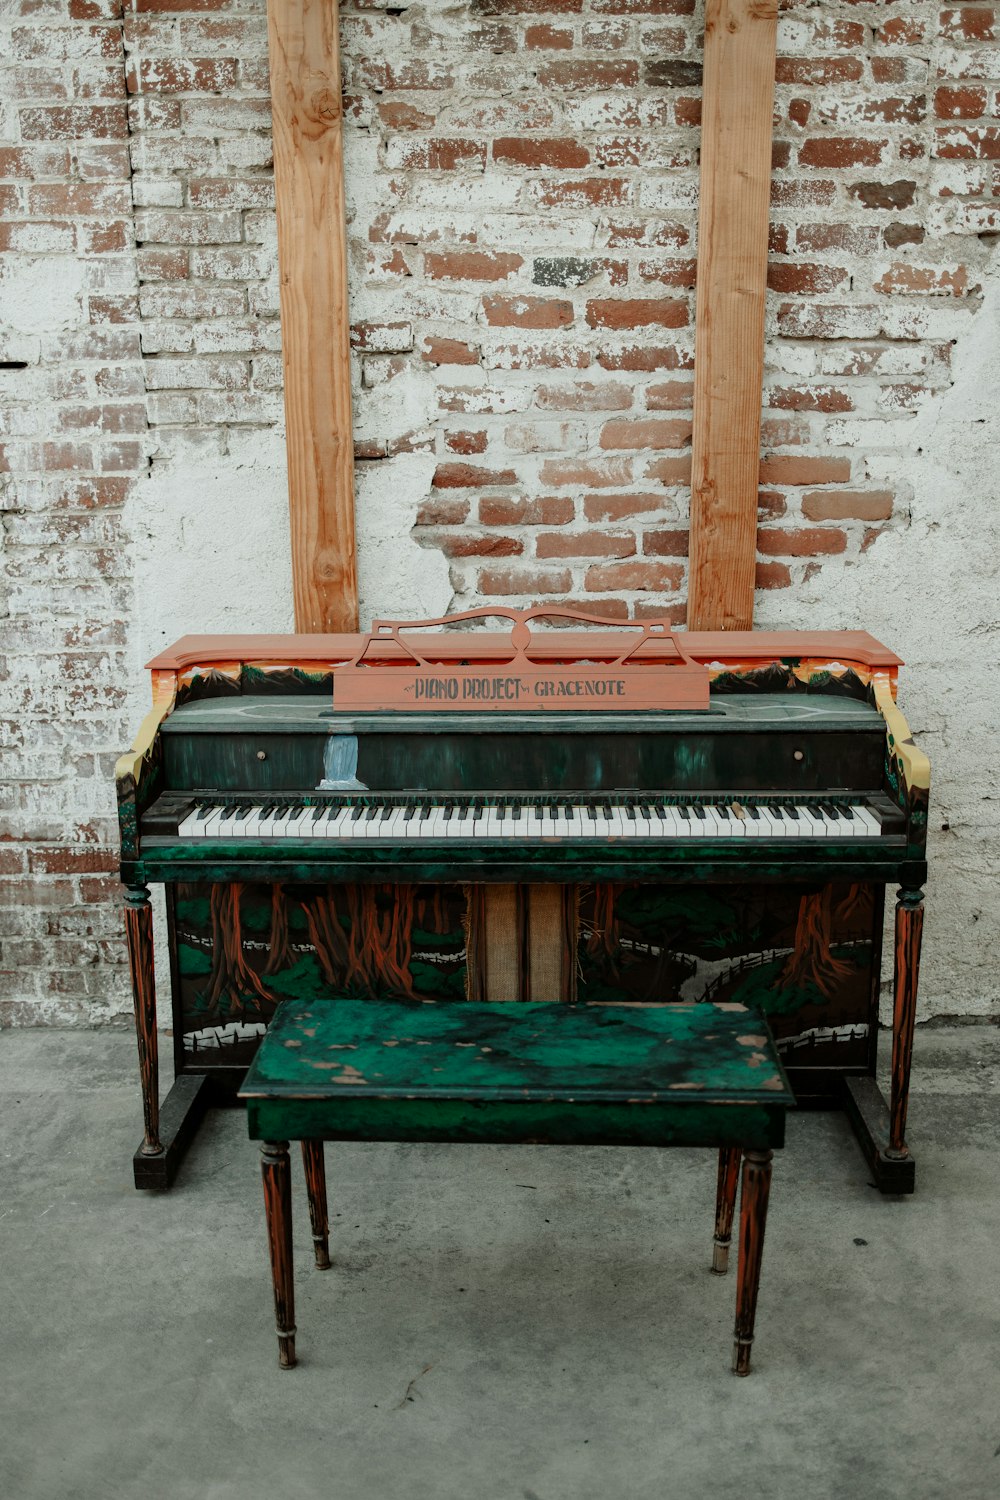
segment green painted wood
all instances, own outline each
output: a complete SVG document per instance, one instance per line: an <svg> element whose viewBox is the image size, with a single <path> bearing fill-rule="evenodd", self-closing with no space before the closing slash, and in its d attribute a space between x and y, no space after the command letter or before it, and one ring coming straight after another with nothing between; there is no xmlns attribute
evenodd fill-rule
<svg viewBox="0 0 1000 1500"><path fill-rule="evenodd" d="M784 1111L794 1100L764 1021L755 1013L736 1005L567 1005L553 1002L424 1004L404 1001L342 1001L321 1006L291 1001L279 1007L242 1088L253 1138L528 1140L654 1144L781 1144Z"/></svg>
<svg viewBox="0 0 1000 1500"><path fill-rule="evenodd" d="M243 841L238 850L231 844L180 844L170 840L146 841L141 859L127 867L132 881L280 881L288 883L413 882L443 883L523 881L557 882L636 881L703 883L749 879L770 882L849 879L921 884L926 878L926 864L914 860L902 841L871 840L864 846L836 847L831 840L815 840L777 848L740 850L734 840L658 844L651 839L638 846L615 845L613 840L589 845L555 838L539 846L476 848L456 842L422 846L360 844L324 850L303 841L266 845Z"/></svg>
<svg viewBox="0 0 1000 1500"><path fill-rule="evenodd" d="M837 787L874 792L882 783L885 726L876 708L850 698L747 692L716 697L706 712L648 712L629 715L555 712L343 715L310 697L233 697L196 701L178 708L162 726L165 787L169 790L209 789L257 792L307 792L324 777L324 750L331 737L354 739L358 780L373 790L594 792L633 788L718 791L729 789L814 793Z"/></svg>

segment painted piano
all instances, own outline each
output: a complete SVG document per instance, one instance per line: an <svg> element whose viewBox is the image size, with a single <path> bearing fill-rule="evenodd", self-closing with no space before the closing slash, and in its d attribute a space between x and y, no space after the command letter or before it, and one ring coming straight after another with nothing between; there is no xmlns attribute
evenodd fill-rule
<svg viewBox="0 0 1000 1500"><path fill-rule="evenodd" d="M510 625L490 632L481 613L407 626L378 622L370 635L186 636L150 661L154 705L116 770L127 934L135 1007L146 1132L133 1162L137 1187L168 1186L207 1103L233 1097L279 1000L329 997L733 1001L765 1010L800 1103L845 1107L879 1188L911 1193L915 1172L905 1133L925 883L929 767L895 702L900 659L864 632L700 633L571 617L572 629L533 629L543 611L492 610ZM165 884L175 1081L161 1106L159 1095L150 883ZM885 1101L875 1079L885 886L896 888L891 1096Z"/></svg>

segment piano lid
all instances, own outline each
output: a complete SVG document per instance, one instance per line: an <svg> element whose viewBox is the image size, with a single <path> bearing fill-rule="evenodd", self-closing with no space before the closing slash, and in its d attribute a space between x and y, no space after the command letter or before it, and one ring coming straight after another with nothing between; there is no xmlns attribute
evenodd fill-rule
<svg viewBox="0 0 1000 1500"><path fill-rule="evenodd" d="M683 632L684 649L693 661L730 666L737 663L810 660L892 671L903 664L902 659L864 630L798 631ZM364 638L361 634L185 634L146 663L149 671L180 672L200 668L206 671L232 663L263 667L296 666L331 669L355 657ZM490 631L454 632L412 638L428 659L444 663L466 661L487 664L510 656L509 636ZM552 631L534 642L532 655L539 661L561 662L575 645L578 632ZM586 642L589 656L612 656L619 647L618 637L610 632L587 631ZM405 662L406 654L391 638L372 647L386 662ZM636 657L657 652L656 641L641 644Z"/></svg>

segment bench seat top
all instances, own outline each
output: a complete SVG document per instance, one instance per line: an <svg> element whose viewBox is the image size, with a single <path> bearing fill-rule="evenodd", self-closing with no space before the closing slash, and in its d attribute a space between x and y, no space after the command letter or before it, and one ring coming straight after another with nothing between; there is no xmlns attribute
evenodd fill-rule
<svg viewBox="0 0 1000 1500"><path fill-rule="evenodd" d="M494 1140L781 1145L784 1111L794 1101L765 1022L757 1013L735 1003L661 1004L359 1000L343 998L322 1003L286 1001L277 1010L242 1087L253 1138Z"/></svg>

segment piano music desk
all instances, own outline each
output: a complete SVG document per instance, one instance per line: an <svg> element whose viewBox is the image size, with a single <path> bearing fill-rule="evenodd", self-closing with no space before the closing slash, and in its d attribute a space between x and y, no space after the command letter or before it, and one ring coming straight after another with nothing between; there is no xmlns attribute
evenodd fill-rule
<svg viewBox="0 0 1000 1500"><path fill-rule="evenodd" d="M261 1140L263 1182L281 1368L296 1364L289 1139L302 1143L317 1268L330 1268L323 1142L344 1140L714 1147L720 1150L713 1271L726 1272L740 1157L743 1161L733 1371L748 1375L773 1152L784 1142L785 1112L795 1102L764 1019L737 1003L669 1004L570 1003L541 1001L439 1002L336 999L322 1004L289 1000L279 1006L239 1094L246 1100L250 1138Z"/></svg>

